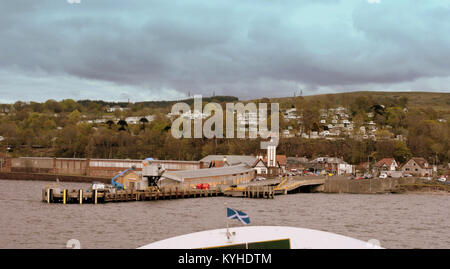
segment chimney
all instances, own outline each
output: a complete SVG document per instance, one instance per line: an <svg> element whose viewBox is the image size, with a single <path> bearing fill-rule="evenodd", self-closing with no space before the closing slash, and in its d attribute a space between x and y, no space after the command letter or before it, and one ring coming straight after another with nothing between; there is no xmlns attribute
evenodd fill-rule
<svg viewBox="0 0 450 269"><path fill-rule="evenodd" d="M223 161L224 163L227 162L227 158L228 157L224 156Z"/></svg>

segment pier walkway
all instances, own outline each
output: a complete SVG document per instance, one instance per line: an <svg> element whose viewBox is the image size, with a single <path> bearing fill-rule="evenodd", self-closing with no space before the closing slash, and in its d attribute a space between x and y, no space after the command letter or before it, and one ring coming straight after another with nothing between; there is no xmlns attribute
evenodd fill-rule
<svg viewBox="0 0 450 269"><path fill-rule="evenodd" d="M56 188L49 188L47 189L43 189L42 196L42 201L49 203L78 204L90 203L91 204L115 202L144 201L174 199L208 197L220 196L224 194L218 189L189 189L167 188L162 188L161 190L151 189L145 191L127 190L116 190L112 192L108 190L72 190Z"/></svg>
<svg viewBox="0 0 450 269"><path fill-rule="evenodd" d="M287 178L282 179L276 178L236 185L227 186L219 186L208 189L201 189L170 187L164 187L160 189L134 190L101 189L87 190L80 189L76 190L65 189L58 185L48 186L42 190L42 201L48 203L77 204L83 204L88 203L93 204L115 202L143 201L173 199L225 196L255 198L273 199L275 195L292 193L304 191L311 192L316 188L323 185L326 179L309 179Z"/></svg>
<svg viewBox="0 0 450 269"><path fill-rule="evenodd" d="M309 187L308 192L310 192L315 188L324 184L325 184L325 179L320 178L318 179L285 179L278 185L274 187L275 194L287 194L291 192L300 192L301 187L302 188Z"/></svg>

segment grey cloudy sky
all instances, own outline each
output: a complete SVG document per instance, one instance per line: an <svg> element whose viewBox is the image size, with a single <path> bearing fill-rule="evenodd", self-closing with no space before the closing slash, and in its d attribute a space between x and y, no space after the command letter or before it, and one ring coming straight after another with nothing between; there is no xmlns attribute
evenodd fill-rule
<svg viewBox="0 0 450 269"><path fill-rule="evenodd" d="M259 97L291 96L301 88L304 94L311 94L363 90L410 91L450 91L450 1L436 0L419 1L415 0L299 0L291 1L259 0L81 0L79 4L71 4L66 0L0 0L0 102L29 101L43 101L49 99L99 99L116 101L172 100L185 97L189 93L210 96L214 90L217 95L234 95L244 99Z"/></svg>

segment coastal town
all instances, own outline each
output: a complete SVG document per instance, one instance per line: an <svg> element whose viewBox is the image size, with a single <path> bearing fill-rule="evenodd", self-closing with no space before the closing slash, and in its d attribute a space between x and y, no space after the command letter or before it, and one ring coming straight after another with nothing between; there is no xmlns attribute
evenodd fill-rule
<svg viewBox="0 0 450 269"><path fill-rule="evenodd" d="M414 157L401 166L392 158L385 158L379 161L372 167L363 165L356 167L334 157L320 157L309 161L305 158L289 157L277 155L275 147L269 147L266 156L224 155L209 155L198 161L157 160L150 158L142 160L73 159L67 158L23 157L7 159L0 172L0 176L5 179L53 181L52 185L47 185L42 191L42 201L49 203L102 203L202 197L225 196L256 198L274 198L274 195L303 192L348 193L370 194L379 193L401 193L407 191L431 191L450 192L447 180L450 166L448 166L444 174L436 177L436 168L427 163L424 159ZM59 181L92 182L91 189L67 190Z"/></svg>
<svg viewBox="0 0 450 269"><path fill-rule="evenodd" d="M129 266L134 260L148 266L158 262L170 267L182 264L205 266L220 264L300 264L304 259L329 261L334 266L362 254L338 252L335 260L327 253L312 256L271 249L404 249L449 248L450 142L450 62L447 58L450 2L434 0L422 1L355 0L351 1L89 1L85 0L43 1L3 1L1 11L0 76L0 249L179 249L162 256L162 251L117 252L110 255L86 254L104 267L122 260ZM94 264L77 251L67 251L55 255L42 252L30 255L46 264ZM404 253L401 261L438 261L445 260ZM18 264L26 255L8 252L3 256ZM189 249L214 249L222 251L208 254ZM372 257L364 260L386 264L382 257ZM373 251L384 257L399 254Z"/></svg>
<svg viewBox="0 0 450 269"><path fill-rule="evenodd" d="M164 172L153 174L151 178L158 177L158 186L188 186L192 188L199 184L208 184L214 187L218 184L229 185L276 178L336 178L357 181L415 178L428 183L432 182L446 184L450 173L450 165L446 160L445 152L432 145L436 154L416 155L424 150L410 151L415 145L413 134L416 122L408 121L410 114L425 113L407 106L408 100L405 96L389 101L391 105L387 105L386 99L371 100L363 96L354 98L347 107L341 106L332 107L328 104L316 100L313 108L300 97L285 100L281 107L279 144L269 152L257 148L245 149L254 142L249 139L231 139L232 144L226 139L200 142L204 145L197 149L196 140L182 139L178 140L170 137L170 123L179 118L190 121L198 120L205 121L210 115L195 109L183 113L163 112L171 103L150 103L148 108L141 104L124 103L113 105L98 102L65 100L59 102L51 100L44 103L20 102L11 105L1 104L0 143L3 148L0 158L2 178L39 178L65 176L95 177L91 181L98 177L107 184L118 175L141 180L150 177L143 174L144 164L150 160L149 166L156 166ZM258 127L258 113L244 111L243 115L234 111L237 129L245 132ZM449 127L446 119L435 117L434 123L444 130ZM208 100L237 102L236 97L213 97ZM165 147L147 146L161 140ZM188 155L186 143L192 143L193 149ZM441 136L436 138L448 144L448 137ZM346 148L345 144L354 147L350 153ZM410 131L406 133L407 123L411 124ZM134 148L145 141L149 144ZM16 124L18 118L23 118L22 123ZM137 182L130 188L137 189ZM430 124L425 118L422 123Z"/></svg>
<svg viewBox="0 0 450 269"><path fill-rule="evenodd" d="M92 203L114 201L132 201L215 196L221 195L258 198L273 198L275 194L283 194L304 192L391 193L400 193L407 185L413 189L437 190L446 192L450 191L447 180L450 172L450 164L444 168L444 173L438 173L438 168L428 163L424 158L414 157L401 165L393 158L384 158L374 164L364 163L357 166L349 164L337 157L320 157L309 160L305 157L292 157L276 154L276 146L268 146L266 155L209 155L197 161L169 160L159 160L152 158L141 160L63 158L28 157L3 158L0 176L5 179L58 181L93 182L91 190L64 190L59 184L43 189L43 202L61 202ZM369 182L369 184L362 188L360 182Z"/></svg>

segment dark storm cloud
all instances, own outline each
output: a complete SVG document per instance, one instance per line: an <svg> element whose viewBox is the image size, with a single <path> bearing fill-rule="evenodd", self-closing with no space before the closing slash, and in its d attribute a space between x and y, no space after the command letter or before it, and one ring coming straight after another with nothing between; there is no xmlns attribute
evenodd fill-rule
<svg viewBox="0 0 450 269"><path fill-rule="evenodd" d="M243 98L290 95L300 87L312 92L367 89L413 90L415 81L431 90L442 90L450 75L449 47L450 13L449 5L442 1L421 1L411 5L410 1L382 1L378 4L371 4L364 0L342 1L267 1L94 1L82 0L80 4L69 4L65 1L17 1L2 1L0 10L1 34L0 53L0 92L4 101L4 93L13 91L16 99L32 99L33 86L44 90L52 98L82 98L95 96L91 89L94 84L100 98L122 99L124 95L147 99L170 99L182 97L188 92L208 95L212 93L236 95Z"/></svg>

